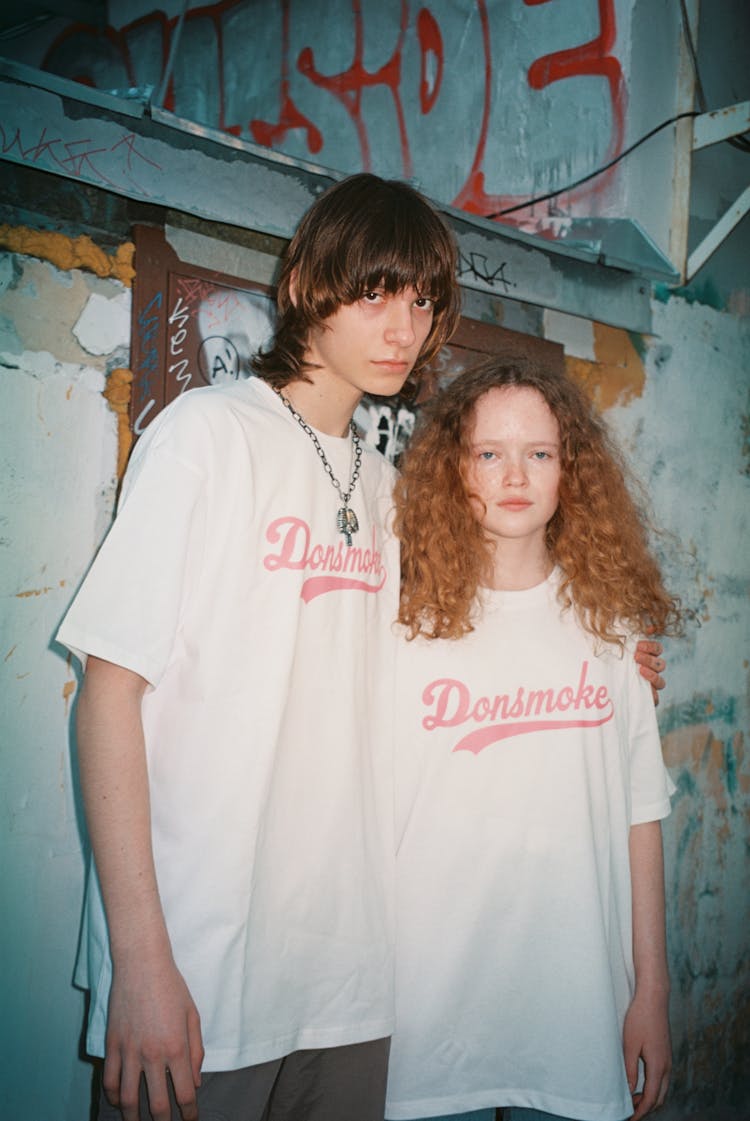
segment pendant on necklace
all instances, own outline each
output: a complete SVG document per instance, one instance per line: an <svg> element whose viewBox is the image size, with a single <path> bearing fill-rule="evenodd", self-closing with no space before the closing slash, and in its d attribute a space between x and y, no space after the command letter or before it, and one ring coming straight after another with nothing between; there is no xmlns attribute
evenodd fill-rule
<svg viewBox="0 0 750 1121"><path fill-rule="evenodd" d="M352 546L352 534L357 532L359 529L358 519L354 511L345 504L338 510L337 517L337 530L344 535L347 546Z"/></svg>

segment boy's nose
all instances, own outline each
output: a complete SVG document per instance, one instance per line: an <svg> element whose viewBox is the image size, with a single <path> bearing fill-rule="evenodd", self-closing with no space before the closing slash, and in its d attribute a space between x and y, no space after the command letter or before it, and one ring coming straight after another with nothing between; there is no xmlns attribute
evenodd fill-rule
<svg viewBox="0 0 750 1121"><path fill-rule="evenodd" d="M405 300L395 296L390 303L388 320L385 333L387 341L391 341L402 346L410 345L415 339L416 335L412 318L413 312L411 299Z"/></svg>

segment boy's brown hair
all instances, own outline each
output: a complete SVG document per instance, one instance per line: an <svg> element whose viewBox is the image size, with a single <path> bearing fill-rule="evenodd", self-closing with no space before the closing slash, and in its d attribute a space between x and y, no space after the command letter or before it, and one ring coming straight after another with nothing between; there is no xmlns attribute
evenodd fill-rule
<svg viewBox="0 0 750 1121"><path fill-rule="evenodd" d="M381 288L391 295L412 286L420 295L434 300L433 326L408 381L415 387L420 373L449 338L458 322L460 299L457 281L457 253L454 238L433 205L408 184L363 173L347 178L324 192L306 213L290 243L279 278L277 295L278 317L274 339L269 349L253 358L254 371L276 389L296 380L307 380L304 358L311 330L318 327L341 306L354 303L368 291Z"/></svg>

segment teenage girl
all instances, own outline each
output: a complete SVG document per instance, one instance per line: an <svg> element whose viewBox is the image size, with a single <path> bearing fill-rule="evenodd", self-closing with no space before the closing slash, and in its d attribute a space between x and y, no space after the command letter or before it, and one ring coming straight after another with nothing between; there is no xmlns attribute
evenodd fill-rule
<svg viewBox="0 0 750 1121"><path fill-rule="evenodd" d="M664 1100L671 1067L660 820L669 813L670 781L664 767L651 694L633 659L638 635L677 633L680 605L666 590L649 544L646 520L631 495L623 462L584 394L566 377L491 361L459 377L428 406L403 461L395 498L404 577L399 618L406 638L399 650L397 1028L391 1047L387 1118L443 1117L502 1107L504 1121L559 1118L604 1121L640 1118Z"/></svg>

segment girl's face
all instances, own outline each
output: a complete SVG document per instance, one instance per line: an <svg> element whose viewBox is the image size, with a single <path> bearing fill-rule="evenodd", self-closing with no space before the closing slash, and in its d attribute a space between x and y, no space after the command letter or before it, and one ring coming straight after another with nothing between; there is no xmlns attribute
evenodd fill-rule
<svg viewBox="0 0 750 1121"><path fill-rule="evenodd" d="M537 390L525 387L491 388L477 403L470 435L470 450L466 474L474 511L489 536L499 541L522 540L530 544L537 542L545 549L545 529L557 509L560 477L560 438L558 422L543 397Z"/></svg>

